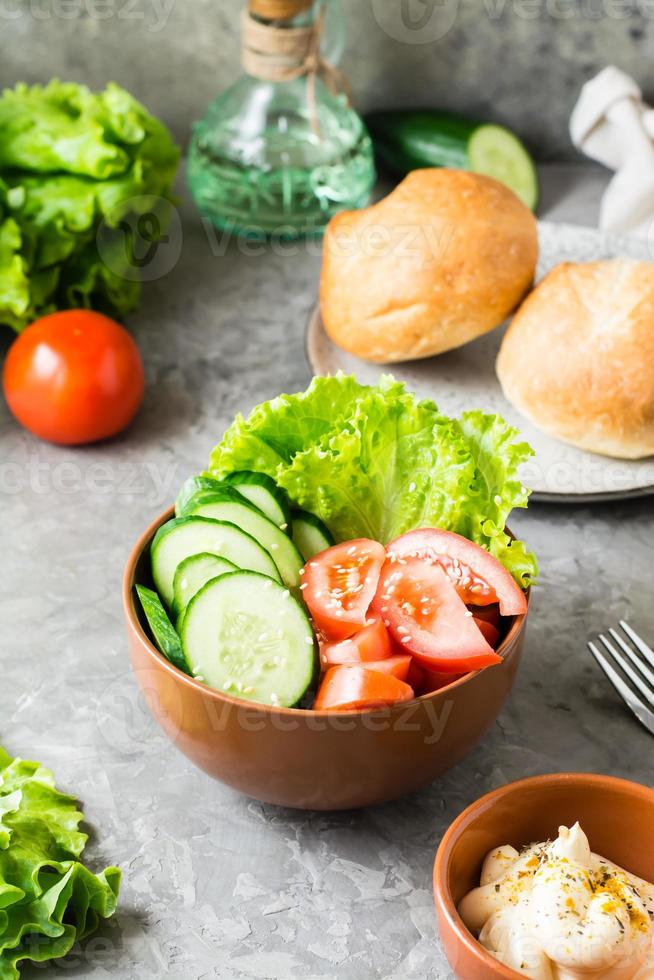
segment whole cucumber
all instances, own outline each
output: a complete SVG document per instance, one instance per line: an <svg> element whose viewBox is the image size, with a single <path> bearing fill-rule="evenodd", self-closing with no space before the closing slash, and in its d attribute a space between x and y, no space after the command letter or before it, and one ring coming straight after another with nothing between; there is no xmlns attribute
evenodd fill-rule
<svg viewBox="0 0 654 980"><path fill-rule="evenodd" d="M394 172L403 175L414 169L433 167L463 169L493 177L506 185L531 209L535 209L538 199L538 180L534 163L523 143L510 130L496 124L479 122L444 110L417 109L378 111L368 114L366 120L379 160Z"/></svg>

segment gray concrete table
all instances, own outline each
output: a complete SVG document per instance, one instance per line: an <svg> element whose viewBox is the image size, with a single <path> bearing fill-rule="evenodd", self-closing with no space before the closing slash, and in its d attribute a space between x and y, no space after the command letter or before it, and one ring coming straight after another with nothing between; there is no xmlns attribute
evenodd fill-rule
<svg viewBox="0 0 654 980"><path fill-rule="evenodd" d="M183 477L202 468L232 415L278 393L302 389L310 378L303 351L303 328L316 297L319 258L317 245L251 250L207 235L190 206L184 209L181 258L169 274L144 287L142 309L130 320L145 358L149 386L144 408L128 434L105 445L71 451L39 443L17 427L3 410L0 466L2 527L2 650L0 690L0 740L11 753L39 759L55 770L61 786L81 797L93 835L88 854L94 866L116 861L125 872L119 916L69 962L63 975L97 980L110 976L120 980L294 978L422 978L445 978L451 975L436 935L431 894L431 869L435 849L446 826L462 808L493 787L525 775L571 769L606 772L652 782L652 740L625 711L585 651L586 638L624 615L650 637L654 635L652 592L653 503L648 499L576 507L535 505L510 522L539 554L543 574L534 601L524 664L515 691L495 727L467 759L426 790L385 806L338 814L303 813L262 805L223 787L192 767L156 729L139 701L128 665L120 602L120 578L127 552L143 527L172 500ZM599 172L568 167L547 170L541 213L555 219L592 224L605 177Z"/></svg>

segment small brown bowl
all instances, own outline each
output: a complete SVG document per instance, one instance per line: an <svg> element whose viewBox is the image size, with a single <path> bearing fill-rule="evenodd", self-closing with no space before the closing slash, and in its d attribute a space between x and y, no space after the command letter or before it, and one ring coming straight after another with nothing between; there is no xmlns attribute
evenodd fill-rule
<svg viewBox="0 0 654 980"><path fill-rule="evenodd" d="M448 829L438 848L434 868L434 893L440 936L452 969L461 980L525 980L523 975L503 965L482 947L467 929L457 912L459 901L478 884L483 861L488 851L502 844L510 844L517 848L556 837L560 825L570 826L579 821L594 851L647 881L654 882L654 845L652 834L654 823L654 790L632 782L604 775L565 773L540 776L510 783L486 795L464 810Z"/></svg>
<svg viewBox="0 0 654 980"><path fill-rule="evenodd" d="M279 708L236 699L204 685L174 668L152 645L134 601L134 583L150 584L149 546L158 527L173 515L170 508L143 533L130 554L123 577L123 601L132 666L151 712L175 745L199 767L228 785L262 801L302 809L336 810L361 807L390 800L430 783L466 755L496 719L514 683L524 643L527 614L513 620L499 648L503 663L468 675L438 691L392 707L370 711L335 712Z"/></svg>

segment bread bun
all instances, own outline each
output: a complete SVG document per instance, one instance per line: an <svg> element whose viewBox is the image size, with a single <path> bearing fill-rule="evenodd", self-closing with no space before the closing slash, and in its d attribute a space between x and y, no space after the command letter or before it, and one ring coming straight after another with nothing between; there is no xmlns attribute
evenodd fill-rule
<svg viewBox="0 0 654 980"><path fill-rule="evenodd" d="M326 229L320 295L322 317L326 332L339 347L366 360L383 363L422 358L459 346L498 326L513 310L533 280L538 250L536 221L531 213L508 188L490 178L462 171L443 169L420 169L409 174L388 197L366 209L336 215Z"/></svg>
<svg viewBox="0 0 654 980"><path fill-rule="evenodd" d="M497 372L506 397L539 428L566 442L594 453L634 460L654 453L654 263L616 259L579 264L563 263L553 269L522 304L504 338L497 361Z"/></svg>

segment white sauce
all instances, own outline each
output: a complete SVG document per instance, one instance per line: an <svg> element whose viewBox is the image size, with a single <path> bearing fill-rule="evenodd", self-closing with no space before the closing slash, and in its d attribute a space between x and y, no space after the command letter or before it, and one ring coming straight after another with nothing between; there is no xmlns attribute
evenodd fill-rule
<svg viewBox="0 0 654 980"><path fill-rule="evenodd" d="M571 829L560 827L556 841L533 845L520 853L507 844L488 853L482 868L480 886L469 893L460 903L459 912L467 927L479 938L479 942L502 963L534 980L654 980L654 886L630 874L604 858L591 852L587 837L577 822Z"/></svg>

